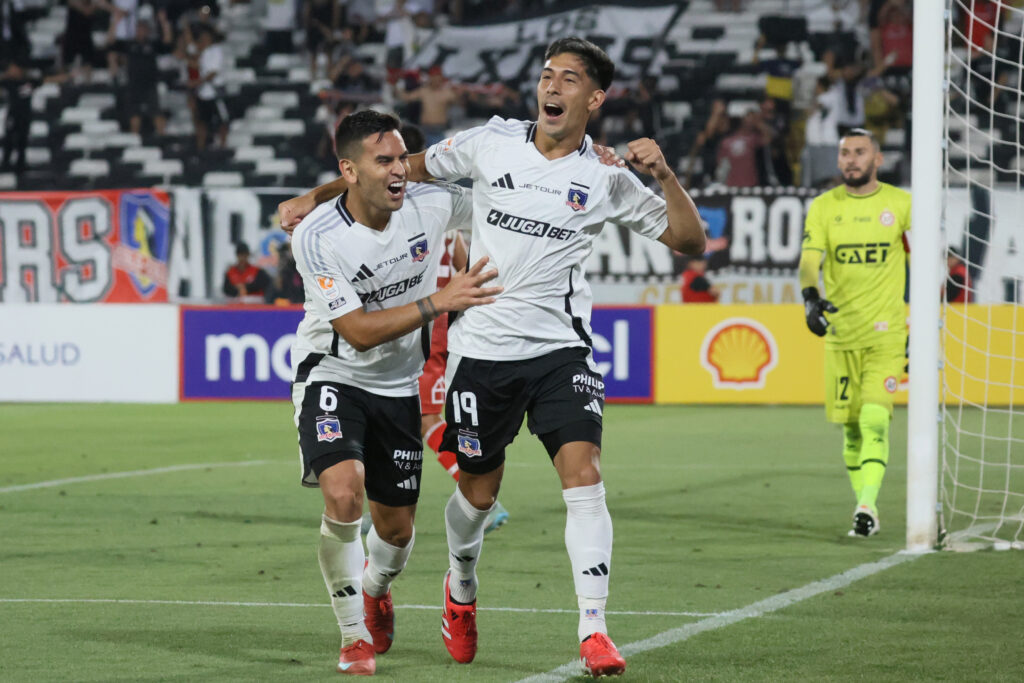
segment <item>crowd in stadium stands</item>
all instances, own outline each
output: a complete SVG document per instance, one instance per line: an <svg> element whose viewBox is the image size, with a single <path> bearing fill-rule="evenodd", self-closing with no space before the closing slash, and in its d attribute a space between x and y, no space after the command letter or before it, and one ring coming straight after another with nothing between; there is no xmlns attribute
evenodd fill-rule
<svg viewBox="0 0 1024 683"><path fill-rule="evenodd" d="M449 80L441 68L410 68L411 50L440 25L508 20L586 6L575 0L65 0L65 10L46 0L0 0L0 80L6 101L3 171L0 188L46 189L58 179L65 189L159 184L202 185L207 171L236 172L240 183L309 186L333 167L332 136L336 121L362 106L381 105L420 125L433 143L451 130L494 114L512 118L532 118L532 84L519 80L463 83ZM826 186L834 181L834 151L839 134L860 125L874 132L888 153L882 179L902 182L908 177L912 0L795 0L784 17L762 12L779 6L766 0L711 0L700 5L724 13L722 22L756 22L760 35L750 49L727 53L697 51L663 63L660 72L614 82L605 105L587 128L596 142L614 146L641 135L657 138L688 187L790 185ZM1020 15L996 10L1000 2L1021 4L1020 0L975 0L957 23L978 49L974 62L980 74L988 63L995 79L972 78L974 99L998 105L1018 53L1005 63L997 57L1020 48L1006 39L996 44L993 25ZM119 148L90 149L90 139L66 146L73 133L129 133ZM259 108L285 89L289 98L274 100L275 113L294 125L265 133ZM259 156L244 153L254 146L272 147L270 160L289 159L284 174L260 172ZM721 74L761 78L763 89L722 87ZM158 150L156 161L148 164L122 152L134 146ZM693 26L694 38L711 39L725 35L725 27ZM99 164L84 176L68 170L82 156ZM99 121L77 106L88 96L99 110ZM32 96L44 83L55 83L46 98ZM39 39L52 29L56 50ZM34 120L47 124L28 136Z"/></svg>

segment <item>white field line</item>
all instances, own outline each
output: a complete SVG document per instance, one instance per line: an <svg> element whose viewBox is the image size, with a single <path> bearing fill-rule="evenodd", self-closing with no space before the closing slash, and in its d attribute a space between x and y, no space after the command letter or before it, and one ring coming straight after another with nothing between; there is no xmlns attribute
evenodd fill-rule
<svg viewBox="0 0 1024 683"><path fill-rule="evenodd" d="M705 631L719 629L744 620L761 616L787 607L820 594L837 590L854 582L916 558L921 555L902 551L878 561L864 564L828 578L773 596L738 609L716 615L660 633L649 638L627 644L619 648L621 654L625 657L679 643ZM574 660L549 671L522 679L516 683L549 683L560 682L583 673L579 660Z"/></svg>
<svg viewBox="0 0 1024 683"><path fill-rule="evenodd" d="M114 604L192 606L233 607L329 608L329 603L250 602L228 601L149 600L143 599L95 599L23 598L0 598L0 604L21 603L54 604ZM634 616L713 617L723 613L690 612L680 611L608 611L607 615ZM578 614L578 610L504 607L479 607L478 611L529 613ZM440 610L442 606L438 605L396 605L397 610Z"/></svg>
<svg viewBox="0 0 1024 683"><path fill-rule="evenodd" d="M80 476L4 487L0 487L0 494L29 490L55 487L69 484L161 474L165 473L213 468L240 467L270 464L274 462L269 460L250 460L252 461L187 464L147 469Z"/></svg>

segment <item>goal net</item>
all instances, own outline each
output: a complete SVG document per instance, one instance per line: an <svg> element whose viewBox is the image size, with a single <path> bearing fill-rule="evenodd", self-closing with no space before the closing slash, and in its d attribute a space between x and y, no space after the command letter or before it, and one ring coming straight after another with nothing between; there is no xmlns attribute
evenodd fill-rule
<svg viewBox="0 0 1024 683"><path fill-rule="evenodd" d="M949 549L1024 547L1024 309L1020 308L1024 275L1024 80L1024 3L1014 0L947 0L946 35L944 226L947 266L941 312L940 451L939 530L941 543Z"/></svg>

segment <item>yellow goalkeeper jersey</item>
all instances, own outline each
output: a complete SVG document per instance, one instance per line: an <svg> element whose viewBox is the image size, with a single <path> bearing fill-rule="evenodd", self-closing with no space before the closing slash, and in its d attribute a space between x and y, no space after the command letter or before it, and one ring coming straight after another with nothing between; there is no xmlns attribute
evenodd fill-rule
<svg viewBox="0 0 1024 683"><path fill-rule="evenodd" d="M838 312L828 315L830 322L825 345L838 349L854 349L902 339L907 333L904 298L907 256L904 234L910 227L911 198L909 193L886 183L879 183L878 189L869 195L852 195L841 185L817 197L812 203L807 214L802 248L824 253L824 296L838 308Z"/></svg>

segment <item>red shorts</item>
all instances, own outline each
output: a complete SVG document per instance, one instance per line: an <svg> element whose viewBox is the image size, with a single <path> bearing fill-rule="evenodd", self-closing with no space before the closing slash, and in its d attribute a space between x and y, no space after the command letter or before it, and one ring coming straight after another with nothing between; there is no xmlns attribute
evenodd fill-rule
<svg viewBox="0 0 1024 683"><path fill-rule="evenodd" d="M431 343L431 354L425 364L423 373L419 379L419 387L422 415L441 414L444 410L446 389L444 380L445 376L447 357L447 315L435 320Z"/></svg>

